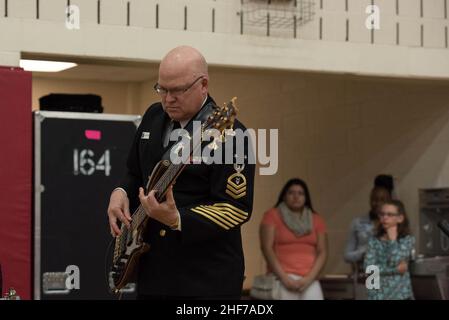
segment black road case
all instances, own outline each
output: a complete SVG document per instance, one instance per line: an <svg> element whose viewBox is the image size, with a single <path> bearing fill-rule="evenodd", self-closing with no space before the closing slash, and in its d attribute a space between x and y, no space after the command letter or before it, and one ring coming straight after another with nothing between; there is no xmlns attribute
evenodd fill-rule
<svg viewBox="0 0 449 320"><path fill-rule="evenodd" d="M105 256L112 239L107 218L107 208L111 191L117 186L125 171L126 158L141 116L38 111L34 115L34 289L34 299L114 299L108 288L109 277L105 264L109 258ZM126 293L124 297L134 295L132 284Z"/></svg>

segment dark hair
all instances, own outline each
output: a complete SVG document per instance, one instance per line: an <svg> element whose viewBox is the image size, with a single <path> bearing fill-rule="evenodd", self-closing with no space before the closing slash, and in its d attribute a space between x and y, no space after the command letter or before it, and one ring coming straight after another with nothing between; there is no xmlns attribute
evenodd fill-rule
<svg viewBox="0 0 449 320"><path fill-rule="evenodd" d="M392 199L392 196L389 190L386 188L382 186L375 186L372 190L370 195L370 199L371 205L372 207L372 200L374 195L378 192L384 192L388 195L389 199L388 201ZM378 219L378 214L376 210L373 210L371 207L371 209L369 212L369 217L371 221L377 221Z"/></svg>
<svg viewBox="0 0 449 320"><path fill-rule="evenodd" d="M394 183L393 176L391 175L384 174L380 174L376 176L374 182L374 188L385 188L390 194L391 197L394 189Z"/></svg>
<svg viewBox="0 0 449 320"><path fill-rule="evenodd" d="M391 201L387 201L382 205L392 205L396 207L398 211L399 215L401 215L404 217L403 222L401 222L398 226L398 239L410 235L410 230L408 217L405 210L405 207L402 201L398 200L389 200ZM386 233L384 229L380 223L378 223L376 232L376 236L379 238L383 236Z"/></svg>
<svg viewBox="0 0 449 320"><path fill-rule="evenodd" d="M290 187L294 185L299 185L303 188L305 195L305 206L307 206L313 212L315 212L312 205L312 201L310 195L309 190L306 183L302 179L296 178L292 178L286 183L279 194L277 202L275 206L276 208L282 201L283 203L286 194Z"/></svg>

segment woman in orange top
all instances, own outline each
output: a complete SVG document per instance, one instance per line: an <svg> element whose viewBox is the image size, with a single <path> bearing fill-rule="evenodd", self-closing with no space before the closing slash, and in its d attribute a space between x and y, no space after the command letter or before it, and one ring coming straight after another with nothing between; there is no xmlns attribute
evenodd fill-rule
<svg viewBox="0 0 449 320"><path fill-rule="evenodd" d="M274 273L280 281L275 296L282 300L322 300L323 296L321 288L317 278L325 263L327 252L326 229L324 221L313 209L308 187L302 179L291 179L286 183L279 196L276 206L265 213L260 228L261 247L267 264L268 272Z"/></svg>

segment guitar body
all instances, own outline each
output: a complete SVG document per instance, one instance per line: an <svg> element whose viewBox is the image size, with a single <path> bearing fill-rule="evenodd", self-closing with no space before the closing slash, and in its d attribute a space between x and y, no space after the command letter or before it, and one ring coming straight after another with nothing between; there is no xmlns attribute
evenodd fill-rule
<svg viewBox="0 0 449 320"><path fill-rule="evenodd" d="M111 289L116 293L130 282L132 281L135 276L136 271L140 256L145 253L150 249L150 245L143 241L143 236L149 219L145 216L140 224L134 229L128 230L125 225L121 225L121 235L116 237L115 242L114 256L112 270L112 277L114 285ZM147 190L153 190L156 184L168 168L169 162L165 160L159 162L154 168L147 185ZM133 220L142 214L143 209L140 207L132 215Z"/></svg>

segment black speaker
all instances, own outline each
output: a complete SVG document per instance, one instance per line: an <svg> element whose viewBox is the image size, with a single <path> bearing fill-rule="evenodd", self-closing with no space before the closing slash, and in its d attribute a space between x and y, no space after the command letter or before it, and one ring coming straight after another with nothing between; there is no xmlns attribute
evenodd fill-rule
<svg viewBox="0 0 449 320"><path fill-rule="evenodd" d="M133 139L140 117L136 116L70 113L38 111L34 117L35 153L34 178L35 193L34 202L34 299L112 299L117 298L109 292L109 277L106 265L111 258L105 255L112 240L107 217L107 208L111 191L116 187L125 172L127 155ZM133 297L134 290L132 284L125 291L124 297Z"/></svg>
<svg viewBox="0 0 449 320"><path fill-rule="evenodd" d="M50 94L40 98L39 101L41 111L57 111L78 112L99 113L103 113L102 99L100 96L93 94Z"/></svg>

